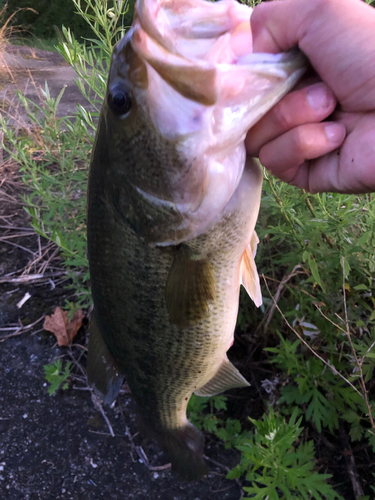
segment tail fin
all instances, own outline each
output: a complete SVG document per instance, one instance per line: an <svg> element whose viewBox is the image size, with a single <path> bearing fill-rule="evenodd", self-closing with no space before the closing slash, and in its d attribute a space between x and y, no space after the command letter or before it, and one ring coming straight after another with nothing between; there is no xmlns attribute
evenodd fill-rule
<svg viewBox="0 0 375 500"><path fill-rule="evenodd" d="M170 459L172 464L172 470L178 474L181 479L191 481L201 478L207 474L207 468L203 457L204 447L204 437L189 421L184 427L177 429L170 430L164 433L158 441Z"/></svg>
<svg viewBox="0 0 375 500"><path fill-rule="evenodd" d="M191 423L187 421L186 425L175 429L156 429L153 422L149 421L145 416L140 413L138 407L138 426L141 433L144 437L155 439L166 454L171 462L173 472L177 473L181 479L189 481L197 480L207 474L207 468L203 457L204 447L204 438L201 432L196 429Z"/></svg>

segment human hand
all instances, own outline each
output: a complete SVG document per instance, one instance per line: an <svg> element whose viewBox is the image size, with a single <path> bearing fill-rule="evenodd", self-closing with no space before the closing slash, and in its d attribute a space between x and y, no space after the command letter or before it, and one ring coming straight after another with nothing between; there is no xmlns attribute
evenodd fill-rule
<svg viewBox="0 0 375 500"><path fill-rule="evenodd" d="M247 150L250 155L259 157L262 164L282 180L314 193L328 191L351 193L375 192L375 9L358 0L281 0L262 4L254 8L251 18L255 52L281 52L298 45L310 60L312 66L322 82L308 85L287 95L250 130L246 139ZM321 121L329 117L328 121Z"/></svg>

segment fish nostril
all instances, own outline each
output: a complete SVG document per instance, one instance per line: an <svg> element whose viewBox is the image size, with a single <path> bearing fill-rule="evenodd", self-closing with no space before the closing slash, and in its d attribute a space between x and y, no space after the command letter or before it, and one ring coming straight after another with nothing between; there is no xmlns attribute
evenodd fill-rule
<svg viewBox="0 0 375 500"><path fill-rule="evenodd" d="M124 89L120 88L116 88L111 92L109 93L107 98L108 104L113 113L119 116L123 115L129 112L132 106L132 100L129 92Z"/></svg>

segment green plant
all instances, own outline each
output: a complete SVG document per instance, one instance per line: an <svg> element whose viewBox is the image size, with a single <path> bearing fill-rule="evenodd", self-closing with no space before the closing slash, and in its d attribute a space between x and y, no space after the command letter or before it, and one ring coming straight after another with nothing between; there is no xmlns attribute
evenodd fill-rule
<svg viewBox="0 0 375 500"><path fill-rule="evenodd" d="M9 13L15 13L15 23L23 27L25 35L32 34L34 38L42 38L46 39L55 37L56 31L61 29L61 25L68 27L75 35L78 38L90 37L92 33L84 17L75 15L76 9L75 3L71 0L8 0L7 4ZM124 20L125 26L130 24L133 16L134 4L134 0L127 1L130 7ZM93 14L92 1L81 0L80 4L83 11L89 14ZM108 8L116 6L117 0L108 0Z"/></svg>
<svg viewBox="0 0 375 500"><path fill-rule="evenodd" d="M287 423L283 417L277 414L270 407L269 414L264 416L262 420L251 420L255 427L255 432L246 436L242 443L236 445L242 454L240 463L228 473L228 478L238 478L244 474L247 481L251 481L251 486L243 487L247 494L247 499L261 500L316 499L342 499L327 482L331 475L314 472L314 446L313 441L297 444L303 429L300 425L303 417L297 418L297 407Z"/></svg>
<svg viewBox="0 0 375 500"><path fill-rule="evenodd" d="M51 397L60 387L65 391L69 385L68 381L71 371L71 364L68 360L65 364L64 370L63 371L62 363L61 359L57 359L53 364L44 365L45 378L50 385L48 388L48 393Z"/></svg>
<svg viewBox="0 0 375 500"><path fill-rule="evenodd" d="M263 324L271 341L264 350L275 369L279 384L275 389L279 394L276 407L281 414L287 416L297 410L307 428L311 425L312 435L328 430L332 440L336 441L337 429L348 432L352 441L360 440L374 450L375 412L373 376L374 370L375 318L373 297L375 293L373 275L375 268L373 249L375 212L373 195L358 196L335 194L310 195L279 181L266 173L261 209L257 230L261 240L257 256L257 264L264 273L264 295L271 300Z"/></svg>
<svg viewBox="0 0 375 500"><path fill-rule="evenodd" d="M71 30L63 26L62 31L65 40L59 43L58 50L65 59L75 70L79 78L76 83L84 96L96 111L92 113L87 113L88 124L94 129L92 117L97 117L106 91L107 74L113 47L124 34L128 24L125 17L129 8L129 2L125 0L113 2L113 7L109 7L112 2L105 0L101 2L97 0L86 0L87 5L81 0L72 0L79 14L89 26L94 37L85 39L90 45L79 43Z"/></svg>
<svg viewBox="0 0 375 500"><path fill-rule="evenodd" d="M319 358L312 356L306 350L299 339L292 342L281 337L280 346L273 348L268 348L264 350L274 354L270 360L286 373L292 382L284 385L280 391L281 395L278 404L284 414L288 414L291 408L297 408L299 414L303 414L307 421L311 419L320 433L325 426L332 434L339 428L340 418L350 423L350 434L353 440L361 439L366 430L371 446L375 445L374 435L370 432L368 420L365 416L367 412L365 401L361 393L342 378L337 378L337 368L345 369L343 364L338 362L334 357L331 362L332 369L328 368ZM372 372L374 366L372 359L370 359Z"/></svg>
<svg viewBox="0 0 375 500"><path fill-rule="evenodd" d="M224 420L220 415L226 408L226 398L222 396L206 397L202 398L193 395L189 402L188 409L188 416L192 423L202 430L215 434L219 439L223 440L226 448L236 447L241 453L241 459L238 465L229 472L227 478L234 479L244 476L246 480L251 482L251 486L243 487L251 499L263 500L314 499L342 499L327 481L331 476L327 474L321 474L315 471L314 441L301 442L301 435L303 430L301 426L302 416L298 418L299 410L295 407L288 421L270 407L268 415L266 413L262 420L248 419L256 427L254 432L243 430L239 420L228 418Z"/></svg>
<svg viewBox="0 0 375 500"><path fill-rule="evenodd" d="M68 276L72 281L71 287L75 290L77 297L77 307L87 306L91 300L87 286L88 274L88 264L86 254L85 216L88 157L93 142L87 126L86 118L77 113L75 119L56 117L57 108L63 92L55 99L50 96L47 84L42 93L41 105L34 104L19 93L18 98L26 111L32 126L26 134L21 135L9 126L7 118L0 116L0 129L4 134L4 148L19 165L23 181L28 189L23 197L26 211L31 217L33 229L43 237L52 241L60 248L61 254L68 271Z"/></svg>
<svg viewBox="0 0 375 500"><path fill-rule="evenodd" d="M113 46L123 34L122 19L128 8L128 2L124 0L120 2L73 0L75 6L83 19L89 24L97 39L90 39L90 47L78 42L70 30L63 28L65 41L60 43L58 48L62 54L75 69L80 79L76 82L79 88L92 105L94 112L78 104L75 116L58 118L57 111L64 89L60 93L57 98L52 98L47 84L41 91L41 101L38 105L18 93L18 98L32 124L22 136L9 126L9 120L0 115L0 129L4 134L4 149L20 166L23 180L28 189L27 193L24 197L25 209L32 219L32 225L37 233L55 243L59 248L70 279L70 287L75 293L75 307L89 307L91 299L88 283L89 276L86 249L86 191L88 166L97 119L105 91L107 69ZM68 302L67 307L72 308L72 304Z"/></svg>
<svg viewBox="0 0 375 500"><path fill-rule="evenodd" d="M199 429L214 433L216 432L219 426L223 424L222 419L218 416L218 412L226 411L226 396L200 397L193 394L189 401L187 410L190 421Z"/></svg>

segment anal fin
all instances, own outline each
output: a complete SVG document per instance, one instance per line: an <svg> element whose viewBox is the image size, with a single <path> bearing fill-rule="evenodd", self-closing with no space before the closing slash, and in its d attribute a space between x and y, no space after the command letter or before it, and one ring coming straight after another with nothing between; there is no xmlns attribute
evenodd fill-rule
<svg viewBox="0 0 375 500"><path fill-rule="evenodd" d="M209 259L198 259L185 247L181 247L178 251L171 267L166 284L165 296L167 309L169 314L170 322L182 328L190 325L203 319L209 310L209 303L214 300L215 286L215 279L213 267Z"/></svg>
<svg viewBox="0 0 375 500"><path fill-rule="evenodd" d="M90 334L88 350L87 371L89 383L91 384L95 393L107 404L111 404L117 396L121 388L124 379L124 375L120 374L116 367L116 363L103 338L100 332L94 312L93 311L91 318L89 329Z"/></svg>
<svg viewBox="0 0 375 500"><path fill-rule="evenodd" d="M262 304L262 296L259 277L254 259L256 252L257 245L259 241L258 237L255 231L254 231L251 237L250 243L247 246L242 258L241 265L241 284L243 285L250 297L258 308Z"/></svg>
<svg viewBox="0 0 375 500"><path fill-rule="evenodd" d="M207 383L203 387L199 389L194 392L197 396L212 396L223 392L230 389L238 387L245 387L250 386L249 382L247 381L228 359L225 355L225 358L223 362L215 376Z"/></svg>

